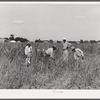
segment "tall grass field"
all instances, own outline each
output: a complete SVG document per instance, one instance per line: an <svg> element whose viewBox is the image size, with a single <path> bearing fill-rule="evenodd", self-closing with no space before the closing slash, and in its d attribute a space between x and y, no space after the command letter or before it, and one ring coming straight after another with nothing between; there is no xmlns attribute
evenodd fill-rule
<svg viewBox="0 0 100 100"><path fill-rule="evenodd" d="M75 62L73 57L73 53L69 48L69 59L68 63L64 62L61 61L60 58L62 54L62 44L60 43L32 43L33 50L32 53L31 62L30 66L27 67L25 61L25 56L24 51L26 44L27 43L0 43L0 89L99 89L100 87L100 44L96 43L81 43L77 44L75 43L73 44L74 46L79 48L84 52L85 58L84 62L80 62L80 61ZM48 49L46 48L53 46L51 45L56 45L57 47L57 49L54 53L55 61L49 58L43 57L37 54L37 49Z"/></svg>

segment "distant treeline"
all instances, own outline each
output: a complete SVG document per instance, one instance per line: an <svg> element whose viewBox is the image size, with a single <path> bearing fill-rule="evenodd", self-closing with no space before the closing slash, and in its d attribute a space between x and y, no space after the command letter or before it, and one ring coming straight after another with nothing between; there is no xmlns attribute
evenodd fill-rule
<svg viewBox="0 0 100 100"><path fill-rule="evenodd" d="M100 42L100 39L99 41L93 40L87 41L89 40L82 40L82 39L79 41L67 41L70 43L95 43ZM41 43L46 41L52 43L56 41L51 40L53 39L49 40L45 40L37 39L34 41L37 42ZM58 40L55 42L59 43L63 42Z"/></svg>
<svg viewBox="0 0 100 100"><path fill-rule="evenodd" d="M15 37L14 34L11 34L10 37L6 37L4 38L6 43L6 41L10 41L23 42L28 42L29 40L25 38L21 37Z"/></svg>
<svg viewBox="0 0 100 100"><path fill-rule="evenodd" d="M89 40L82 40L81 38L80 43L96 43L100 42L100 40L96 41L97 40L93 40L87 41Z"/></svg>
<svg viewBox="0 0 100 100"><path fill-rule="evenodd" d="M11 34L10 37L0 38L1 40L4 39L6 43L6 41L9 41L22 42L28 42L29 40L25 38L21 37L15 37L14 34ZM82 40L82 39L79 41L67 41L70 43L96 43L100 42L100 39L99 41L93 40L88 40L90 41L86 40ZM36 38L35 43L40 43L47 42L54 43L55 42L60 43L63 42L58 40L56 41L51 40L53 39L47 40L45 40L37 39Z"/></svg>

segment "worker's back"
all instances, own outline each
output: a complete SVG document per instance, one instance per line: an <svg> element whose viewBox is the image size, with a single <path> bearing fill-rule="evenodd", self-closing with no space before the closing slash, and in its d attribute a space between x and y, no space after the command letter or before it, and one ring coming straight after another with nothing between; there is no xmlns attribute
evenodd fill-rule
<svg viewBox="0 0 100 100"><path fill-rule="evenodd" d="M26 46L25 49L25 53L26 55L32 51L32 46L28 47L30 46Z"/></svg>
<svg viewBox="0 0 100 100"><path fill-rule="evenodd" d="M83 51L81 49L77 48L75 50L75 54L78 56L84 56Z"/></svg>
<svg viewBox="0 0 100 100"><path fill-rule="evenodd" d="M49 57L53 57L53 48L49 48L46 50L46 54L49 55L51 56Z"/></svg>

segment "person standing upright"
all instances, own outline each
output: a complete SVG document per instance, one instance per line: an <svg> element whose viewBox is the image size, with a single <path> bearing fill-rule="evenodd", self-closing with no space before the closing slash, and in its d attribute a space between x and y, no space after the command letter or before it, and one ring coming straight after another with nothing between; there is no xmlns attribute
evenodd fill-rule
<svg viewBox="0 0 100 100"><path fill-rule="evenodd" d="M26 64L30 64L31 62L30 63L31 59L32 49L31 43L29 42L28 42L25 48L26 61Z"/></svg>
<svg viewBox="0 0 100 100"><path fill-rule="evenodd" d="M63 38L63 49L62 60L68 62L68 54L69 56L68 48L72 46L69 42L66 41L66 38Z"/></svg>

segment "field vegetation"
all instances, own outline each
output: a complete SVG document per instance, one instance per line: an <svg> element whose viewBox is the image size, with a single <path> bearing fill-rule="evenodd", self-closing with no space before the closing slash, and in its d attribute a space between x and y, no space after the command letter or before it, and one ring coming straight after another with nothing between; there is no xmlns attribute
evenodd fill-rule
<svg viewBox="0 0 100 100"><path fill-rule="evenodd" d="M100 87L100 44L94 43L81 43L77 44L77 43L72 44L76 47L79 47L84 52L85 58L84 62L75 62L74 60L72 51L69 48L69 59L68 63L64 62L61 61L60 58L62 54L62 44L60 43L32 43L32 45L33 49L32 54L31 64L28 68L25 63L25 58L24 49L26 45L26 43L0 43L0 89L99 89ZM54 44L57 46L57 50L55 52L55 61L49 58L43 57L37 54L37 49L46 49Z"/></svg>

